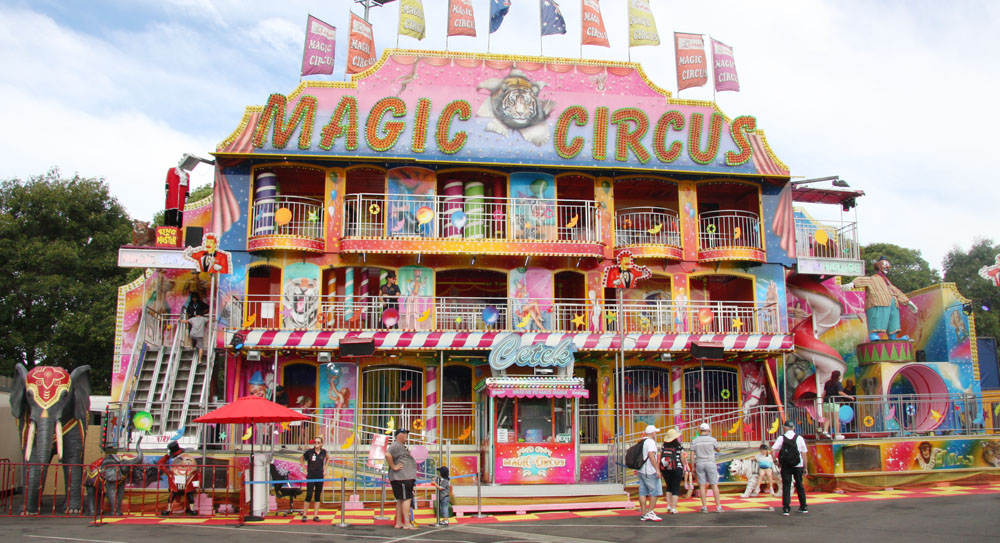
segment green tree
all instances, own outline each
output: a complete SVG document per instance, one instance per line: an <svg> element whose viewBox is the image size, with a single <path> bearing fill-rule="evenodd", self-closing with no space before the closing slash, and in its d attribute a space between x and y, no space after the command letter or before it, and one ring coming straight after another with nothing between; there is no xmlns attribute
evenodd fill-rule
<svg viewBox="0 0 1000 543"><path fill-rule="evenodd" d="M884 243L875 243L862 246L861 255L865 263L867 276L875 273L873 265L880 257L885 256L890 262L892 266L889 273L889 277L894 285L905 293L910 292L941 282L941 278L938 270L931 268L930 264L922 257L919 250L909 249L894 244Z"/></svg>
<svg viewBox="0 0 1000 543"><path fill-rule="evenodd" d="M209 183L199 187L190 192L185 202L196 202L212 194L213 189L213 185ZM165 218L165 210L160 210L155 213L150 227L154 228L162 226Z"/></svg>
<svg viewBox="0 0 1000 543"><path fill-rule="evenodd" d="M28 180L10 179L0 181L0 335L0 373L11 375L15 363L55 365L69 368L85 364L92 365L92 386L95 393L109 393L113 351L117 287L125 281L127 270L117 267L117 249L130 240L131 223L126 211L111 194L104 180L79 177L63 178L57 168Z"/></svg>
<svg viewBox="0 0 1000 543"><path fill-rule="evenodd" d="M982 267L996 264L996 254L1000 254L1000 246L989 239L977 239L967 253L955 247L947 254L944 261L945 281L954 282L964 296L971 299L974 312L977 336L1000 338L1000 316L997 312L1000 308L1000 289L989 280L984 279L977 273ZM990 308L988 312L981 309L984 304Z"/></svg>

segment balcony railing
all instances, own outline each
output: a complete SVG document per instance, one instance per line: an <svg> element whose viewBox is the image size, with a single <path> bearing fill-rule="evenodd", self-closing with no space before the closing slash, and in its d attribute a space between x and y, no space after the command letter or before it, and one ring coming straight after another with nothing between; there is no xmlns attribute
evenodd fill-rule
<svg viewBox="0 0 1000 543"><path fill-rule="evenodd" d="M678 215L675 211L663 208L651 207L635 207L616 210L616 247L625 247L641 245L665 245L680 248L681 244Z"/></svg>
<svg viewBox="0 0 1000 543"><path fill-rule="evenodd" d="M675 302L671 300L624 301L621 316L616 303L602 304L576 299L423 297L399 297L394 301L381 297L317 296L297 299L293 305L286 304L279 295L248 295L242 303L243 322L253 322L253 328L281 329L371 330L480 331L616 332L622 322L626 332L676 334L688 333L709 334L773 334L782 332L776 304L741 301L703 301ZM491 316L495 310L496 320L489 325L484 319L484 314Z"/></svg>
<svg viewBox="0 0 1000 543"><path fill-rule="evenodd" d="M797 254L801 257L807 257L829 259L842 259L857 260L861 259L857 233L857 223L845 221L828 221L818 222L799 217L795 221L796 244Z"/></svg>
<svg viewBox="0 0 1000 543"><path fill-rule="evenodd" d="M595 243L600 241L598 230L600 210L594 201L580 200L389 194L350 194L345 199L345 238L430 239L443 239L489 241L495 240L588 242Z"/></svg>
<svg viewBox="0 0 1000 543"><path fill-rule="evenodd" d="M252 238L275 236L303 238L318 240L323 240L324 224L323 201L315 198L296 196L279 196L271 200L255 202L253 208L254 213L251 234Z"/></svg>
<svg viewBox="0 0 1000 543"><path fill-rule="evenodd" d="M699 242L701 251L729 248L742 248L763 249L760 231L760 220L757 214L740 210L721 210L699 213Z"/></svg>

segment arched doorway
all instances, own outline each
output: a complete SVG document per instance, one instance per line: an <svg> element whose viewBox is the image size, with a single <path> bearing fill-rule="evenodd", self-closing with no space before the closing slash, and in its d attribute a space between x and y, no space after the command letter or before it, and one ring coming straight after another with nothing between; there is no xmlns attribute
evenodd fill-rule
<svg viewBox="0 0 1000 543"><path fill-rule="evenodd" d="M689 422L697 420L707 419L720 415L737 411L740 406L740 389L738 372L735 368L707 366L703 369L697 366L684 369L684 420Z"/></svg>
<svg viewBox="0 0 1000 543"><path fill-rule="evenodd" d="M399 366L370 366L362 370L362 408L363 412L362 425L369 430L384 430L390 427L390 420L394 428L410 428L414 419L422 418L424 405L423 370L415 368Z"/></svg>

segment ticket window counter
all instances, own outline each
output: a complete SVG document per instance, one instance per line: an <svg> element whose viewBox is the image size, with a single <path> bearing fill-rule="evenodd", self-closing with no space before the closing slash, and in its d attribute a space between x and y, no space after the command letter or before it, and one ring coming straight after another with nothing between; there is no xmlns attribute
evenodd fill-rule
<svg viewBox="0 0 1000 543"><path fill-rule="evenodd" d="M479 439L484 481L494 484L563 484L579 482L578 401L589 394L581 378L509 377L483 379L478 388L477 412Z"/></svg>

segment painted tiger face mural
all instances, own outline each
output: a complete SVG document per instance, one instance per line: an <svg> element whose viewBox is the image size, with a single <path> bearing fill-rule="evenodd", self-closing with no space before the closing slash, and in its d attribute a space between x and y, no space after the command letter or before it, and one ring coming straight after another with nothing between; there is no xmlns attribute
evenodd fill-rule
<svg viewBox="0 0 1000 543"><path fill-rule="evenodd" d="M283 301L283 328L311 328L315 326L318 314L319 300L317 283L314 279L306 278L296 278L285 283Z"/></svg>
<svg viewBox="0 0 1000 543"><path fill-rule="evenodd" d="M511 130L517 130L526 140L539 146L549 141L549 131L546 121L556 104L552 101L539 98L539 92L548 84L538 81L531 81L524 72L513 67L504 79L492 78L480 83L477 88L489 91L491 97L483 102L476 115L492 119L485 130L508 136Z"/></svg>

